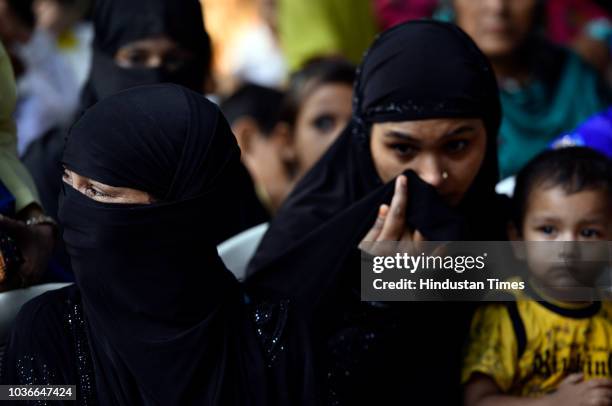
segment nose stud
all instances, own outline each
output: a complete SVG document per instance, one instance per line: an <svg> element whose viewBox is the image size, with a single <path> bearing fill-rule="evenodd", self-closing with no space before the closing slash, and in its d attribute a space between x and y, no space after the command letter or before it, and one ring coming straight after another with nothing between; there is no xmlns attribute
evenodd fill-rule
<svg viewBox="0 0 612 406"><path fill-rule="evenodd" d="M443 179L447 179L449 176L447 171L443 171L441 175Z"/></svg>

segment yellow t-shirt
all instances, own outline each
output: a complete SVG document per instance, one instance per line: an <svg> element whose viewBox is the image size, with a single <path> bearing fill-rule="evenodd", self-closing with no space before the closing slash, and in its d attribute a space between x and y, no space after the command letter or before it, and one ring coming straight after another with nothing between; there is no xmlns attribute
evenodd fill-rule
<svg viewBox="0 0 612 406"><path fill-rule="evenodd" d="M540 296L531 290L528 297L525 293L518 293L516 302L488 304L479 309L474 316L462 374L462 383L466 383L474 373L482 373L492 378L504 393L519 396L539 396L555 390L561 381L571 373L582 372L586 379L597 377L612 377L612 303L606 301L583 305L563 305L542 301Z"/></svg>

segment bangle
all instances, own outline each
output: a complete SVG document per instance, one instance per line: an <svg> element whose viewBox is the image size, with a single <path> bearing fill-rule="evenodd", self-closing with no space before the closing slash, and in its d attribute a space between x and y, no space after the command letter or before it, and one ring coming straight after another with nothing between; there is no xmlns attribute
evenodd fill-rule
<svg viewBox="0 0 612 406"><path fill-rule="evenodd" d="M26 226L30 227L40 225L48 225L52 227L54 237L57 239L59 236L59 228L58 224L52 217L45 215L39 215L26 220Z"/></svg>
<svg viewBox="0 0 612 406"><path fill-rule="evenodd" d="M26 225L29 226L41 225L42 224L50 225L55 228L59 227L58 226L57 222L51 217L46 215L41 215L39 216L33 217L26 220Z"/></svg>

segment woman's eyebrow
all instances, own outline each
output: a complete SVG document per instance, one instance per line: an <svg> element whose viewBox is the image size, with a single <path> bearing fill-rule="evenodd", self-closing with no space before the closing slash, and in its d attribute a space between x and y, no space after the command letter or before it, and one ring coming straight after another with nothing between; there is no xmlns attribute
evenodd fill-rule
<svg viewBox="0 0 612 406"><path fill-rule="evenodd" d="M398 138L415 144L419 144L420 140L411 134L395 130L391 130L385 133L386 137ZM460 135L467 133L472 133L476 130L473 126L469 125L464 125L459 127L448 132L440 138L443 139Z"/></svg>
<svg viewBox="0 0 612 406"><path fill-rule="evenodd" d="M446 138L455 136L460 135L466 133L470 133L475 132L475 128L473 126L469 125L463 125L446 133L442 138Z"/></svg>
<svg viewBox="0 0 612 406"><path fill-rule="evenodd" d="M385 137L396 138L415 144L419 144L420 142L419 140L412 135L408 133L405 133L394 130L392 130L385 133Z"/></svg>
<svg viewBox="0 0 612 406"><path fill-rule="evenodd" d="M95 186L105 189L110 190L116 190L121 188L112 186L96 181L92 179L88 179L89 183L90 183Z"/></svg>

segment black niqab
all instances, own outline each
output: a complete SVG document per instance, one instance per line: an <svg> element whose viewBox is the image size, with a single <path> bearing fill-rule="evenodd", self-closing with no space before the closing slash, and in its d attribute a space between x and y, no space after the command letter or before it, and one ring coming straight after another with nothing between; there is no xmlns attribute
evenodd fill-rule
<svg viewBox="0 0 612 406"><path fill-rule="evenodd" d="M128 187L145 191L159 199L149 206L98 203L65 184L59 211L68 252L71 258L86 317L98 395L102 404L134 405L224 404L264 404L264 360L255 337L255 330L246 313L240 286L218 257L215 246L227 228L231 228L243 200L240 187L246 176L240 161L239 149L227 123L216 106L198 94L174 85L159 85L132 89L110 97L90 109L73 127L68 138L63 159L65 166L76 173L113 186Z"/></svg>
<svg viewBox="0 0 612 406"><path fill-rule="evenodd" d="M134 86L167 82L180 84L198 92L203 92L205 77L209 74L211 54L210 39L204 27L201 3L197 0L178 0L174 1L156 0L97 0L93 12L93 20L95 31L92 68L84 96L85 107L89 107L98 100L120 91ZM117 66L113 58L121 47L131 42L161 36L167 36L181 48L192 53L194 57L178 69L172 72L164 68L124 68Z"/></svg>

